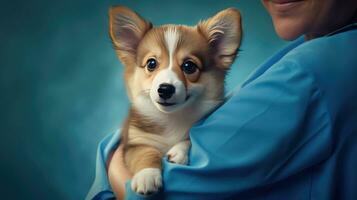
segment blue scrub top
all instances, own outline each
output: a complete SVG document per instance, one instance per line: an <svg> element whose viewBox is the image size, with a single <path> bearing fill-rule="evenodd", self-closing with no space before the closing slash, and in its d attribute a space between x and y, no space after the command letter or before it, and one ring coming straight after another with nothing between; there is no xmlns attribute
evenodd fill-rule
<svg viewBox="0 0 357 200"><path fill-rule="evenodd" d="M213 113L196 124L190 131L192 145L189 155L190 162L187 166L170 163L163 159L163 189L159 193L145 197L132 192L128 181L126 189L126 199L155 199L184 200L197 199L306 199L357 199L357 36L356 23L330 35L305 42L300 38L276 54L258 68L248 80L220 107ZM108 154L117 147L119 139L118 131L106 137L99 145L95 180L86 199L114 199L106 174L106 162Z"/></svg>

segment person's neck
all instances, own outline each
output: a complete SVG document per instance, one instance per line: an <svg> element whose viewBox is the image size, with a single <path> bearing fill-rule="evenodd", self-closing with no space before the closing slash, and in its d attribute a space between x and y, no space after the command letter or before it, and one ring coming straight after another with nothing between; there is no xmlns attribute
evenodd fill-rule
<svg viewBox="0 0 357 200"><path fill-rule="evenodd" d="M357 23L357 10L354 15L348 21L347 19L345 23L339 24L337 25L328 29L325 30L327 31L318 32L308 33L304 35L304 37L305 41L306 41L320 37L324 36L337 30L341 28L350 24Z"/></svg>

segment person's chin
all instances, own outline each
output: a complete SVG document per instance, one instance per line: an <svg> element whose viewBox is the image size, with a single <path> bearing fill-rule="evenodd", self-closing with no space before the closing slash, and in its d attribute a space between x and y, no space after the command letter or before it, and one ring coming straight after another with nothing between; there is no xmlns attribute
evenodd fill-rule
<svg viewBox="0 0 357 200"><path fill-rule="evenodd" d="M275 30L278 35L278 36L284 40L288 40L289 41L294 40L304 34L305 26L303 23L299 23L299 21L291 19L273 19L274 26Z"/></svg>

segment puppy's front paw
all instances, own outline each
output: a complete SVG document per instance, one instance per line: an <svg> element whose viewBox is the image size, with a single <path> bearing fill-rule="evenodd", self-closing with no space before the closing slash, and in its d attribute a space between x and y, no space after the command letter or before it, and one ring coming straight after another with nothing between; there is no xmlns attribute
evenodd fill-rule
<svg viewBox="0 0 357 200"><path fill-rule="evenodd" d="M188 152L189 146L190 144L186 141L184 142L182 142L175 145L167 152L168 161L174 163L179 164L186 165L188 161Z"/></svg>
<svg viewBox="0 0 357 200"><path fill-rule="evenodd" d="M140 194L144 195L148 195L152 193L157 192L162 185L162 180L161 173L160 169L156 168L145 168L135 174L132 180L131 185L132 190Z"/></svg>

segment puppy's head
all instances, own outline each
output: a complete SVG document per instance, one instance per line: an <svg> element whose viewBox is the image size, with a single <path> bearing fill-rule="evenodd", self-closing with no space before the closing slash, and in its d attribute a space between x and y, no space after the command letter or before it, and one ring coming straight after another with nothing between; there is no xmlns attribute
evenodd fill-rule
<svg viewBox="0 0 357 200"><path fill-rule="evenodd" d="M192 27L180 25L167 25L155 27L136 13L125 7L119 6L110 9L109 15L110 19L110 35L117 54L125 67L125 76L129 98L135 106L143 108L154 105L160 112L171 113L187 108L200 106L203 101L221 101L224 94L224 79L226 72L234 60L241 40L241 22L239 12L235 9L231 8L221 11L211 18Z"/></svg>

